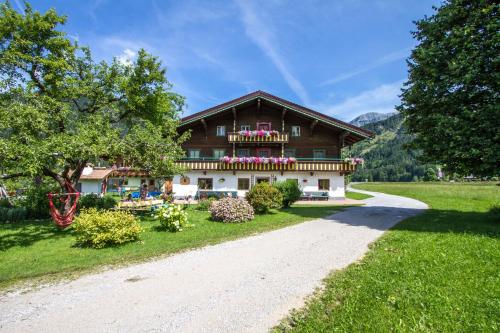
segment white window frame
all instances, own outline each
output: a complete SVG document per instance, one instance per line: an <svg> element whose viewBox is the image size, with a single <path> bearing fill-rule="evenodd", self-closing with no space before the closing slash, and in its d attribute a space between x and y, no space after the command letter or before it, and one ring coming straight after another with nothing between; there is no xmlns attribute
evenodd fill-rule
<svg viewBox="0 0 500 333"><path fill-rule="evenodd" d="M246 130L250 131L251 129L251 125L241 125L240 128L241 131L245 131Z"/></svg>
<svg viewBox="0 0 500 333"><path fill-rule="evenodd" d="M291 126L291 136L294 137L300 137L301 135L300 126Z"/></svg>
<svg viewBox="0 0 500 333"><path fill-rule="evenodd" d="M217 126L216 131L216 136L225 136L226 134L226 126L224 125L219 125L221 126Z"/></svg>
<svg viewBox="0 0 500 333"><path fill-rule="evenodd" d="M219 158L224 157L226 152L225 149L215 148L213 150L213 157L215 158ZM216 151L218 151L218 152L222 151L222 155L221 156L217 156Z"/></svg>
<svg viewBox="0 0 500 333"><path fill-rule="evenodd" d="M196 158L200 158L201 152L201 150L199 149L189 149L188 152L188 158L192 158L192 159ZM192 156L192 154L190 154L195 152L197 152L197 156Z"/></svg>

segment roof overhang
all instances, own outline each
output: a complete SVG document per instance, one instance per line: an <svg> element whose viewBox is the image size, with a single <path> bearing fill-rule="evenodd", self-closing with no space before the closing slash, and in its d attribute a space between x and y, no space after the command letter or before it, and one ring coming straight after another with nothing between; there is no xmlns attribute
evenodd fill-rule
<svg viewBox="0 0 500 333"><path fill-rule="evenodd" d="M296 104L283 99L261 91L257 91L233 100L208 109L183 118L179 126L182 127L205 118L221 113L250 102L259 99L266 101L303 115L309 118L313 119L356 135L362 138L372 138L375 133L347 123Z"/></svg>

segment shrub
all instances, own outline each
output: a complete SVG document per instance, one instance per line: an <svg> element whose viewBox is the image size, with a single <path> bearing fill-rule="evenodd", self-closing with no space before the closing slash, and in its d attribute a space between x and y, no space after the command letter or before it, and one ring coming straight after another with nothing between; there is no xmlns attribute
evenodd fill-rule
<svg viewBox="0 0 500 333"><path fill-rule="evenodd" d="M119 211L99 211L95 208L83 209L78 216L74 219L73 227L76 233L78 243L96 248L102 248L106 246L121 244L132 241L137 240L142 230L137 218L129 212Z"/></svg>
<svg viewBox="0 0 500 333"><path fill-rule="evenodd" d="M228 223L244 222L252 220L254 217L254 212L252 206L246 201L242 199L232 198L228 197L212 202L210 208L210 212L213 220Z"/></svg>
<svg viewBox="0 0 500 333"><path fill-rule="evenodd" d="M201 199L195 209L197 210L204 211L208 211L210 208L212 203L217 200L217 199L213 197L210 197L206 199Z"/></svg>
<svg viewBox="0 0 500 333"><path fill-rule="evenodd" d="M24 207L0 207L0 222L14 222L21 221L27 219L28 215L28 210Z"/></svg>
<svg viewBox="0 0 500 333"><path fill-rule="evenodd" d="M290 180L284 180L286 181L282 181L274 183L273 186L277 188L279 190L283 197L283 205L284 207L288 207L296 201L299 200L302 195L302 192L299 187L296 181Z"/></svg>
<svg viewBox="0 0 500 333"><path fill-rule="evenodd" d="M251 205L254 209L256 213L260 214L267 213L270 209L277 208L275 209L281 208L283 201L283 197L279 190L265 182L263 182L254 186L247 194L246 198Z"/></svg>
<svg viewBox="0 0 500 333"><path fill-rule="evenodd" d="M181 205L170 204L172 205L164 205L158 209L156 213L156 217L160 220L160 224L163 229L173 232L182 231L184 227L188 226L187 214Z"/></svg>
<svg viewBox="0 0 500 333"><path fill-rule="evenodd" d="M117 201L114 197L110 195L105 195L103 198L96 194L92 193L91 194L83 195L79 198L78 205L79 209L95 208L99 210L108 210L113 208L117 205Z"/></svg>
<svg viewBox="0 0 500 333"><path fill-rule="evenodd" d="M1 200L0 198L0 208L8 208L12 207L12 205L10 201L6 198L2 198Z"/></svg>
<svg viewBox="0 0 500 333"><path fill-rule="evenodd" d="M28 187L25 193L25 197L21 200L20 199L19 205L25 207L27 210L28 216L31 218L41 219L50 217L49 207L48 192L58 192L59 188L58 186L45 183L42 182L41 184L33 184Z"/></svg>

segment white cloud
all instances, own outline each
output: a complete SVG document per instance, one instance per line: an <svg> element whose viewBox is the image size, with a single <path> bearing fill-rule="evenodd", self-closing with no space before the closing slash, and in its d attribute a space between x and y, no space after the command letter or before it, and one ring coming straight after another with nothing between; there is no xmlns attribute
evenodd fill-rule
<svg viewBox="0 0 500 333"><path fill-rule="evenodd" d="M118 62L119 62L124 65L131 66L133 62L133 61L137 54L136 52L128 48L123 50L122 54L117 57Z"/></svg>
<svg viewBox="0 0 500 333"><path fill-rule="evenodd" d="M360 67L351 71L342 73L338 75L333 78L323 81L320 85L321 86L329 85L344 81L348 79L376 68L388 63L389 63L406 58L409 54L411 48L406 48L404 49L390 53L384 56L365 66Z"/></svg>
<svg viewBox="0 0 500 333"><path fill-rule="evenodd" d="M395 106L400 103L400 98L398 96L404 80L400 80L395 82L381 85L373 89L364 91L357 95L346 99L340 103L334 104L323 104L315 106L317 110L326 114L345 120L350 120L362 114L369 112L389 113L395 111Z"/></svg>
<svg viewBox="0 0 500 333"><path fill-rule="evenodd" d="M269 18L263 19L257 15L257 11L255 11L251 2L243 0L236 0L242 15L242 20L247 37L255 43L273 63L278 70L289 87L301 100L306 105L310 105L310 100L307 92L302 84L292 73L289 69L285 59L281 54L277 46L275 35L272 30L271 24L272 20Z"/></svg>

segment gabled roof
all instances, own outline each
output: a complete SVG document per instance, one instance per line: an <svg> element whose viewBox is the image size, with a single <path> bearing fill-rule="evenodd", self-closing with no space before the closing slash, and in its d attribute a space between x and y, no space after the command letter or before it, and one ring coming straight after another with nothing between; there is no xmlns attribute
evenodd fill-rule
<svg viewBox="0 0 500 333"><path fill-rule="evenodd" d="M346 131L364 138L370 138L374 136L374 133L370 131L350 124L329 116L289 101L270 94L260 90L248 94L240 97L213 107L197 113L182 118L180 126L183 126L201 119L207 117L217 114L242 104L247 103L253 100L260 99L279 105L288 109L289 110L305 115L322 122Z"/></svg>

